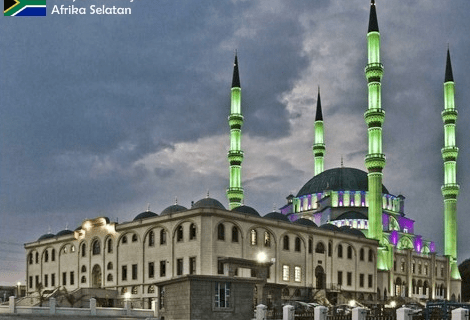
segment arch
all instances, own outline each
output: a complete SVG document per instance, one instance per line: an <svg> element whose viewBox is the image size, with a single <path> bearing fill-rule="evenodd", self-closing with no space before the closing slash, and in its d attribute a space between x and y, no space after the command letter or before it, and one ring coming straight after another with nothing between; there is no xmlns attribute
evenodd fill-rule
<svg viewBox="0 0 470 320"><path fill-rule="evenodd" d="M324 254L325 252L325 247L323 243L324 242L319 241L316 246L315 251L317 253Z"/></svg>
<svg viewBox="0 0 470 320"><path fill-rule="evenodd" d="M150 247L154 247L155 245L155 234L153 230L150 230L147 235L148 242L148 246Z"/></svg>
<svg viewBox="0 0 470 320"><path fill-rule="evenodd" d="M348 259L352 259L353 257L353 250L351 245L348 245L347 250L347 257Z"/></svg>
<svg viewBox="0 0 470 320"><path fill-rule="evenodd" d="M112 262L108 262L107 266L107 270L113 270L113 263Z"/></svg>
<svg viewBox="0 0 470 320"><path fill-rule="evenodd" d="M113 280L113 276L110 272L107 276L107 282L112 282Z"/></svg>
<svg viewBox="0 0 470 320"><path fill-rule="evenodd" d="M127 293L127 287L122 287L121 290L121 295L125 295L123 294Z"/></svg>
<svg viewBox="0 0 470 320"><path fill-rule="evenodd" d="M28 260L29 264L33 264L34 259L33 258L33 254L31 251L28 255Z"/></svg>
<svg viewBox="0 0 470 320"><path fill-rule="evenodd" d="M390 216L389 232L390 231L394 231L392 230L400 231L400 229L398 221L392 216Z"/></svg>
<svg viewBox="0 0 470 320"><path fill-rule="evenodd" d="M86 283L86 276L82 276L81 279L81 283L84 284Z"/></svg>
<svg viewBox="0 0 470 320"><path fill-rule="evenodd" d="M339 258L343 258L343 248L342 244L338 244L337 249L337 257Z"/></svg>
<svg viewBox="0 0 470 320"><path fill-rule="evenodd" d="M255 229L251 229L250 232L250 243L252 246L256 246L258 241L257 230Z"/></svg>
<svg viewBox="0 0 470 320"><path fill-rule="evenodd" d="M99 255L101 252L101 244L99 240L100 239L94 239L92 243L92 255Z"/></svg>
<svg viewBox="0 0 470 320"><path fill-rule="evenodd" d="M131 292L131 294L138 294L138 286L133 286Z"/></svg>
<svg viewBox="0 0 470 320"><path fill-rule="evenodd" d="M86 257L86 243L84 242L82 242L80 246L81 255L82 257Z"/></svg>
<svg viewBox="0 0 470 320"><path fill-rule="evenodd" d="M48 262L49 260L49 254L48 249L45 249L43 253L43 258L44 262Z"/></svg>
<svg viewBox="0 0 470 320"><path fill-rule="evenodd" d="M225 241L225 227L223 223L219 223L217 226L217 239L223 241Z"/></svg>
<svg viewBox="0 0 470 320"><path fill-rule="evenodd" d="M151 294L149 293L155 293L155 286L153 285L149 285L147 292L147 293Z"/></svg>
<svg viewBox="0 0 470 320"><path fill-rule="evenodd" d="M324 289L325 280L326 276L324 270L322 266L317 266L315 269L316 287L318 290Z"/></svg>
<svg viewBox="0 0 470 320"><path fill-rule="evenodd" d="M273 238L273 236L268 230L264 230L264 247L271 247L271 242Z"/></svg>
<svg viewBox="0 0 470 320"><path fill-rule="evenodd" d="M107 253L112 253L113 251L113 241L111 237L109 237L105 240L105 244Z"/></svg>
<svg viewBox="0 0 470 320"><path fill-rule="evenodd" d="M331 239L328 243L328 257L331 257L333 253L333 249L332 246L333 248L332 243Z"/></svg>
<svg viewBox="0 0 470 320"><path fill-rule="evenodd" d="M55 261L56 256L56 252L54 248L51 250L51 261Z"/></svg>
<svg viewBox="0 0 470 320"><path fill-rule="evenodd" d="M381 291L378 287L377 289L377 300L380 300L381 298Z"/></svg>
<svg viewBox="0 0 470 320"><path fill-rule="evenodd" d="M40 253L36 252L35 257L35 263L38 264L39 262L39 254Z"/></svg>
<svg viewBox="0 0 470 320"><path fill-rule="evenodd" d="M81 270L82 273L85 273L87 270L86 266L84 265L82 265Z"/></svg>
<svg viewBox="0 0 470 320"><path fill-rule="evenodd" d="M133 233L132 236L131 241L134 242L138 242L139 238L138 240L138 237L136 233Z"/></svg>
<svg viewBox="0 0 470 320"><path fill-rule="evenodd" d="M369 249L368 256L368 261L370 262L374 262L375 255L372 249Z"/></svg>
<svg viewBox="0 0 470 320"><path fill-rule="evenodd" d="M252 230L256 230L257 237L259 232L262 236L266 230L270 235L270 247L276 247L278 240L276 237L276 233L272 231L272 229L268 227L259 225L253 225L248 228L249 229L243 228L243 229L239 226L240 230L247 230L246 233L242 232L242 236L246 236L246 237L250 242L251 244L251 234ZM238 225L235 222L233 223L237 225ZM282 240L282 237L279 239ZM260 239L263 240L265 239Z"/></svg>
<svg viewBox="0 0 470 320"><path fill-rule="evenodd" d="M97 264L93 266L92 271L92 287L95 288L101 288L102 284L102 276L101 267Z"/></svg>
<svg viewBox="0 0 470 320"><path fill-rule="evenodd" d="M367 300L369 301L373 301L373 297L372 294L370 294L367 296Z"/></svg>
<svg viewBox="0 0 470 320"><path fill-rule="evenodd" d="M401 237L397 244L397 248L400 250L409 249L414 249L414 247L411 239L407 237Z"/></svg>
<svg viewBox="0 0 470 320"><path fill-rule="evenodd" d="M180 224L180 225L176 227L176 233L175 231L176 238L176 242L180 242L184 241L184 229L182 224Z"/></svg>
<svg viewBox="0 0 470 320"><path fill-rule="evenodd" d="M360 261L364 261L365 253L364 248L361 248L359 254Z"/></svg>
<svg viewBox="0 0 470 320"><path fill-rule="evenodd" d="M284 235L283 238L283 250L287 250L291 249L289 247L290 242L289 244L289 237L288 235Z"/></svg>
<svg viewBox="0 0 470 320"><path fill-rule="evenodd" d="M164 228L163 227L160 231L160 245L165 245L167 242L167 230Z"/></svg>
<svg viewBox="0 0 470 320"><path fill-rule="evenodd" d="M314 239L310 238L308 240L308 252L310 255L313 251L313 240Z"/></svg>

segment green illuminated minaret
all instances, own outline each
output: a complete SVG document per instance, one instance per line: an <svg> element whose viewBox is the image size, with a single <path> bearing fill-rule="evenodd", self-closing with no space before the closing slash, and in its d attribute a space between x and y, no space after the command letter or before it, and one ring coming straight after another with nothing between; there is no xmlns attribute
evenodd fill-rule
<svg viewBox="0 0 470 320"><path fill-rule="evenodd" d="M241 110L241 91L239 75L237 54L235 54L234 66L231 93L231 112L229 118L228 117L230 128L230 148L228 154L228 158L230 165L230 185L227 190L227 194L230 210L241 205L243 200L243 189L241 185L241 166L243 159L243 152L241 149L241 128L243 124L243 118Z"/></svg>
<svg viewBox="0 0 470 320"><path fill-rule="evenodd" d="M445 251L445 255L450 257L451 277L454 279L460 279L457 263L457 199L459 192L459 186L456 180L456 162L459 150L456 145L456 128L457 112L454 101L455 86L453 78L450 54L448 49L444 86L444 109L442 113L442 117L444 125L444 146L441 150L444 163L444 183L441 189L444 200L444 221L445 233L444 237Z"/></svg>
<svg viewBox="0 0 470 320"><path fill-rule="evenodd" d="M365 159L365 164L368 171L368 198L369 202L368 213L368 237L383 242L382 213L382 171L386 163L382 148L382 126L384 121L385 113L381 106L381 80L383 73L383 66L380 61L380 36L377 19L375 1L371 1L369 24L367 37L368 55L368 63L365 69L365 73L368 85L368 109L364 115L365 121L368 127L368 153Z"/></svg>
<svg viewBox="0 0 470 320"><path fill-rule="evenodd" d="M321 106L320 92L320 88L318 86L318 94L317 101L316 114L314 128L314 143L313 147L314 163L314 175L318 175L324 171L324 156L325 152L324 135L324 129L322 113Z"/></svg>

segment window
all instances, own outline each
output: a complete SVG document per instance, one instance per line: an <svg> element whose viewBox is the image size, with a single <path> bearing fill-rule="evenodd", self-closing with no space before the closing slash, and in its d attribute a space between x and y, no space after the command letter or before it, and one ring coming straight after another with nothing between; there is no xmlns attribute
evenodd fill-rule
<svg viewBox="0 0 470 320"><path fill-rule="evenodd" d="M401 263L401 267L400 268L401 272L404 272L405 270L405 263L403 260Z"/></svg>
<svg viewBox="0 0 470 320"><path fill-rule="evenodd" d="M155 267L154 262L149 262L148 265L148 277L150 278L154 278L155 274Z"/></svg>
<svg viewBox="0 0 470 320"><path fill-rule="evenodd" d="M324 246L322 242L318 242L320 243L317 243L315 251L316 253L320 253L323 254L325 250Z"/></svg>
<svg viewBox="0 0 470 320"><path fill-rule="evenodd" d="M70 273L70 285L74 285L74 273L72 270Z"/></svg>
<svg viewBox="0 0 470 320"><path fill-rule="evenodd" d="M112 282L113 280L113 276L110 272L110 274L108 274L107 279L108 282Z"/></svg>
<svg viewBox="0 0 470 320"><path fill-rule="evenodd" d="M189 260L189 273L192 274L196 274L196 257L190 257Z"/></svg>
<svg viewBox="0 0 470 320"><path fill-rule="evenodd" d="M138 287L137 286L133 286L131 292L133 294L138 294Z"/></svg>
<svg viewBox="0 0 470 320"><path fill-rule="evenodd" d="M239 235L238 228L235 226L233 226L232 229L232 242L237 242L238 244L239 240Z"/></svg>
<svg viewBox="0 0 470 320"><path fill-rule="evenodd" d="M348 246L347 251L347 257L348 259L352 259L352 247L350 246Z"/></svg>
<svg viewBox="0 0 470 320"><path fill-rule="evenodd" d="M32 288L33 284L33 277L31 276L29 276L29 280L28 283L30 290Z"/></svg>
<svg viewBox="0 0 470 320"><path fill-rule="evenodd" d="M122 244L127 244L127 236L123 236L122 239Z"/></svg>
<svg viewBox="0 0 470 320"><path fill-rule="evenodd" d="M55 256L56 254L55 249L52 249L51 254L51 261L55 261Z"/></svg>
<svg viewBox="0 0 470 320"><path fill-rule="evenodd" d="M224 274L224 263L218 259L217 270L217 274Z"/></svg>
<svg viewBox="0 0 470 320"><path fill-rule="evenodd" d="M29 264L33 264L33 255L34 254L30 253L28 258L29 262Z"/></svg>
<svg viewBox="0 0 470 320"><path fill-rule="evenodd" d="M220 240L225 240L225 226L221 223L220 223L217 228L217 239Z"/></svg>
<svg viewBox="0 0 470 320"><path fill-rule="evenodd" d="M92 254L95 255L99 255L100 253L100 244L99 240L95 240L92 245Z"/></svg>
<svg viewBox="0 0 470 320"><path fill-rule="evenodd" d="M264 246L267 247L271 247L271 236L269 232L267 231L265 231L264 234Z"/></svg>
<svg viewBox="0 0 470 320"><path fill-rule="evenodd" d="M81 246L81 256L84 257L86 256L86 245L84 242Z"/></svg>
<svg viewBox="0 0 470 320"><path fill-rule="evenodd" d="M283 265L282 270L282 280L285 281L289 281L290 275L289 273L290 269L289 271L289 266L287 265Z"/></svg>
<svg viewBox="0 0 470 320"><path fill-rule="evenodd" d="M71 248L71 252L75 252L75 246L72 245Z"/></svg>
<svg viewBox="0 0 470 320"><path fill-rule="evenodd" d="M338 271L337 274L337 284L341 286L343 283L343 273L342 271Z"/></svg>
<svg viewBox="0 0 470 320"><path fill-rule="evenodd" d="M301 241L299 237L296 237L295 240L295 250L296 252L300 252L301 250Z"/></svg>
<svg viewBox="0 0 470 320"><path fill-rule="evenodd" d="M297 282L301 282L301 267L299 266L295 266L294 271L294 281Z"/></svg>
<svg viewBox="0 0 470 320"><path fill-rule="evenodd" d="M160 277L165 277L166 275L166 260L162 260L161 262L160 260Z"/></svg>
<svg viewBox="0 0 470 320"><path fill-rule="evenodd" d="M138 272L137 269L138 265L137 264L133 264L132 267L132 280L137 280L138 276Z"/></svg>
<svg viewBox="0 0 470 320"><path fill-rule="evenodd" d="M44 275L44 286L47 287L48 287L48 275L46 275L48 274Z"/></svg>
<svg viewBox="0 0 470 320"><path fill-rule="evenodd" d="M179 259L177 259L177 275L182 275L183 273L183 259L181 258Z"/></svg>
<svg viewBox="0 0 470 320"><path fill-rule="evenodd" d="M394 259L393 266L394 271L397 271L397 261L395 260Z"/></svg>
<svg viewBox="0 0 470 320"><path fill-rule="evenodd" d="M81 270L82 273L85 273L86 271L86 266L84 265L82 265Z"/></svg>
<svg viewBox="0 0 470 320"><path fill-rule="evenodd" d="M123 287L121 290L121 295L125 295L123 294L127 293L127 287Z"/></svg>
<svg viewBox="0 0 470 320"><path fill-rule="evenodd" d="M155 293L155 286L151 285L148 287L148 293Z"/></svg>
<svg viewBox="0 0 470 320"><path fill-rule="evenodd" d="M53 274L55 273L51 274L51 286L54 287L55 287L55 274Z"/></svg>
<svg viewBox="0 0 470 320"><path fill-rule="evenodd" d="M313 251L313 241L314 240L310 239L308 241L308 252L310 255Z"/></svg>
<svg viewBox="0 0 470 320"><path fill-rule="evenodd" d="M252 246L256 246L257 244L257 231L254 229L253 228L250 232L250 243Z"/></svg>
<svg viewBox="0 0 470 320"><path fill-rule="evenodd" d="M339 245L338 246L338 258L342 258L343 256L343 248L341 244Z"/></svg>
<svg viewBox="0 0 470 320"><path fill-rule="evenodd" d="M374 254L371 248L370 250L369 248L368 259L369 262L373 262L374 258Z"/></svg>
<svg viewBox="0 0 470 320"><path fill-rule="evenodd" d="M189 239L192 240L196 239L197 232L196 227L196 226L193 222L190 226L189 231Z"/></svg>
<svg viewBox="0 0 470 320"><path fill-rule="evenodd" d="M107 251L108 253L112 253L113 251L113 244L112 239L108 239L107 242Z"/></svg>
<svg viewBox="0 0 470 320"><path fill-rule="evenodd" d="M231 307L230 300L230 292L231 284L228 282L216 282L215 285L215 301L214 299L215 304L215 308L229 308Z"/></svg>
<svg viewBox="0 0 470 320"><path fill-rule="evenodd" d="M441 277L444 277L444 268L445 267L441 266L441 273L440 271Z"/></svg>
<svg viewBox="0 0 470 320"><path fill-rule="evenodd" d="M347 272L347 284L348 286L352 286L352 272Z"/></svg>
<svg viewBox="0 0 470 320"><path fill-rule="evenodd" d="M421 274L422 272L422 266L420 262L418 265L418 274Z"/></svg>
<svg viewBox="0 0 470 320"><path fill-rule="evenodd" d="M38 264L39 260L39 254L40 253L36 252L35 257L35 263Z"/></svg>
<svg viewBox="0 0 470 320"><path fill-rule="evenodd" d="M283 249L285 250L289 250L289 239L288 235L285 235L283 238Z"/></svg>
<svg viewBox="0 0 470 320"><path fill-rule="evenodd" d="M360 261L364 261L364 254L365 256L364 250L362 247L360 250Z"/></svg>
<svg viewBox="0 0 470 320"><path fill-rule="evenodd" d="M64 287L67 283L67 274L68 273L64 272L62 274L62 284Z"/></svg>
<svg viewBox="0 0 470 320"><path fill-rule="evenodd" d="M412 265L412 273L415 273L415 262L413 262Z"/></svg>
<svg viewBox="0 0 470 320"><path fill-rule="evenodd" d="M39 285L39 277L37 274L35 277L35 283L36 289Z"/></svg>
<svg viewBox="0 0 470 320"><path fill-rule="evenodd" d="M121 271L122 280L125 281L127 280L127 265L123 265L125 266L122 266L122 273Z"/></svg>
<svg viewBox="0 0 470 320"><path fill-rule="evenodd" d="M332 255L332 250L333 252L332 247L332 243L331 240L328 244L328 256L331 257Z"/></svg>
<svg viewBox="0 0 470 320"><path fill-rule="evenodd" d="M150 231L148 237L148 245L149 247L153 247L155 244L155 235L153 231Z"/></svg>
<svg viewBox="0 0 470 320"><path fill-rule="evenodd" d="M160 245L162 245L166 244L166 232L163 228L160 232Z"/></svg>
<svg viewBox="0 0 470 320"><path fill-rule="evenodd" d="M364 287L364 274L360 274L359 277L359 285L361 288Z"/></svg>
<svg viewBox="0 0 470 320"><path fill-rule="evenodd" d="M48 262L49 258L49 254L47 249L44 254L44 261L47 262Z"/></svg>
<svg viewBox="0 0 470 320"><path fill-rule="evenodd" d="M113 263L111 262L110 261L107 265L107 270L113 270Z"/></svg>
<svg viewBox="0 0 470 320"><path fill-rule="evenodd" d="M138 238L136 234L133 234L132 237L132 242L137 242L138 240Z"/></svg>
<svg viewBox="0 0 470 320"><path fill-rule="evenodd" d="M176 241L179 242L183 241L183 226L181 225L177 228Z"/></svg>
<svg viewBox="0 0 470 320"><path fill-rule="evenodd" d="M371 288L373 287L373 276L374 275L370 274L368 276L368 287Z"/></svg>
<svg viewBox="0 0 470 320"><path fill-rule="evenodd" d="M87 277L83 276L81 278L81 283L84 284L86 283L86 278Z"/></svg>

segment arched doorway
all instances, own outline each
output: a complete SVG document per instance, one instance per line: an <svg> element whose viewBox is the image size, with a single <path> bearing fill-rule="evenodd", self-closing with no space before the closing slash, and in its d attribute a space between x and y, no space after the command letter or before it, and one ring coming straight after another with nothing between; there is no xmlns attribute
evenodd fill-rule
<svg viewBox="0 0 470 320"><path fill-rule="evenodd" d="M92 287L95 288L101 288L102 284L102 276L101 267L97 264L93 267L92 272Z"/></svg>
<svg viewBox="0 0 470 320"><path fill-rule="evenodd" d="M316 284L316 289L320 290L325 288L324 282L325 280L325 275L324 270L321 266L317 266L315 270Z"/></svg>

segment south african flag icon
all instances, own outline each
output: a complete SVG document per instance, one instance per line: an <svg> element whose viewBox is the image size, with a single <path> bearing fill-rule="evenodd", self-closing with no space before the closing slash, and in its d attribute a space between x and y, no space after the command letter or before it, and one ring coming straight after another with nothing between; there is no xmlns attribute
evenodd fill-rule
<svg viewBox="0 0 470 320"><path fill-rule="evenodd" d="M4 16L46 16L46 0L4 0Z"/></svg>

